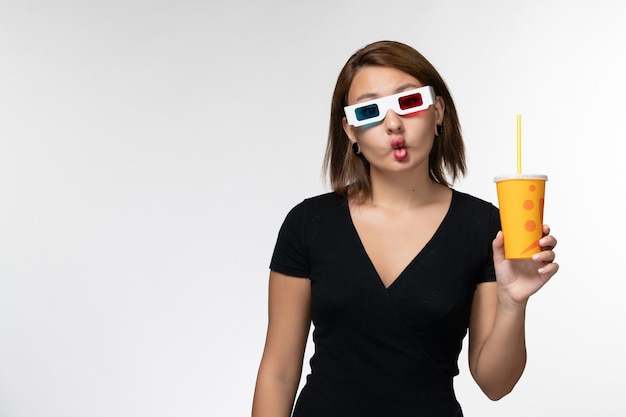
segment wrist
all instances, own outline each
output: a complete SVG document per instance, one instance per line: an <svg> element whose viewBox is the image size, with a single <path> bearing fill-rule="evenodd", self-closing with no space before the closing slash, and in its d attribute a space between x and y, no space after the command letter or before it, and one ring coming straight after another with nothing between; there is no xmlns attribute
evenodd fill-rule
<svg viewBox="0 0 626 417"><path fill-rule="evenodd" d="M503 313L510 314L524 314L526 310L528 299L518 300L512 297L504 291L500 290L498 293L498 307Z"/></svg>

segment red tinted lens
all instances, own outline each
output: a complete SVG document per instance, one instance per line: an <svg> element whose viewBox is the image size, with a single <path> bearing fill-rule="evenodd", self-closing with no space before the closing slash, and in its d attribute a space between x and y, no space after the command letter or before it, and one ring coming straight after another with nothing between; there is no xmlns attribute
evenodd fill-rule
<svg viewBox="0 0 626 417"><path fill-rule="evenodd" d="M421 106L423 103L422 97L420 93L415 93L410 95L401 97L398 99L400 108L401 110L405 110Z"/></svg>

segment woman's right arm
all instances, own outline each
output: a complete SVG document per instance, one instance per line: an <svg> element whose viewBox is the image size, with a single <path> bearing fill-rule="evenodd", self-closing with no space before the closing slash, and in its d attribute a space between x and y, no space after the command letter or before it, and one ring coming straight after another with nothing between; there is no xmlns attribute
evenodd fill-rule
<svg viewBox="0 0 626 417"><path fill-rule="evenodd" d="M311 322L311 288L309 279L297 278L271 271L269 281L269 309L268 326L265 346L257 377L252 410L252 417L290 417L295 397L300 381L306 344Z"/></svg>

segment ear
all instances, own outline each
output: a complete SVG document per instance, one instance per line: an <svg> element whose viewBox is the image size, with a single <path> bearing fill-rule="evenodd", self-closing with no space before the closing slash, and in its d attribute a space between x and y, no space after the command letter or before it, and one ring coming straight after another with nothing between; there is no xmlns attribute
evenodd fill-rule
<svg viewBox="0 0 626 417"><path fill-rule="evenodd" d="M434 106L436 118L436 123L440 125L441 124L443 123L443 119L445 110L445 102L441 96L436 96Z"/></svg>
<svg viewBox="0 0 626 417"><path fill-rule="evenodd" d="M345 132L349 139L351 143L355 143L357 141L353 129L355 128L354 127L348 124L346 117L342 117L342 124L344 132Z"/></svg>

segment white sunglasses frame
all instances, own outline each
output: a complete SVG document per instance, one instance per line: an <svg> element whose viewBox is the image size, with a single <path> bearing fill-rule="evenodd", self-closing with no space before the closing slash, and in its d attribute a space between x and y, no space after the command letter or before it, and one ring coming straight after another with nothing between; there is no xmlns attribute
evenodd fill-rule
<svg viewBox="0 0 626 417"><path fill-rule="evenodd" d="M382 97L375 99L357 103L356 104L344 107L344 113L348 124L355 127L360 127L381 122L386 116L387 111L391 109L398 115L404 115L414 113L426 109L431 105L435 103L436 96L433 87L428 86L418 88L387 96ZM401 110L398 98L406 97L417 93L421 94L422 100L422 105ZM378 116L362 120L358 120L356 114L356 110L363 107L369 106L374 104L378 106L379 112Z"/></svg>

